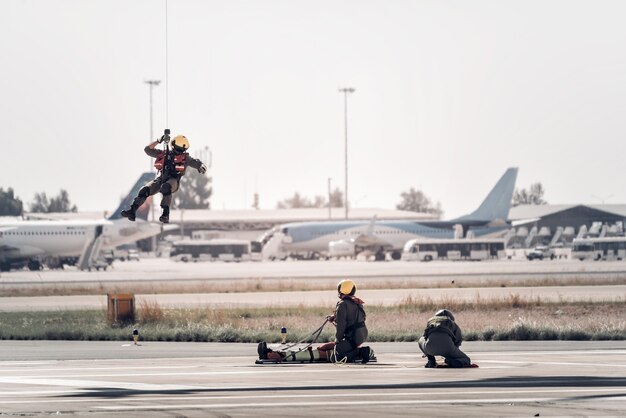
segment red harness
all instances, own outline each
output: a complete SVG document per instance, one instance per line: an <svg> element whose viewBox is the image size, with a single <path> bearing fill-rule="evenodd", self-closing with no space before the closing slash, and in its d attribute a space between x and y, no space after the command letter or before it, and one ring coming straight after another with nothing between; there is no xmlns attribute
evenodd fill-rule
<svg viewBox="0 0 626 418"><path fill-rule="evenodd" d="M187 153L183 153L181 154L174 154L174 166L177 174L183 174L185 170L186 166L186 161ZM166 154L163 150L157 157L155 161L154 166L157 170L162 171L165 166L165 160Z"/></svg>

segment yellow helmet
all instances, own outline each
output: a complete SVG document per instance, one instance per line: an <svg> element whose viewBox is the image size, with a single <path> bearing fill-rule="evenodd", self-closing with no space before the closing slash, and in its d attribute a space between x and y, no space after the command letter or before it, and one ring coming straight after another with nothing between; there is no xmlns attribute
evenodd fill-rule
<svg viewBox="0 0 626 418"><path fill-rule="evenodd" d="M172 145L175 150L180 152L184 152L188 150L189 148L189 142L188 140L185 136L181 135L177 135L172 142Z"/></svg>
<svg viewBox="0 0 626 418"><path fill-rule="evenodd" d="M339 294L344 295L354 295L356 291L356 286L354 282L351 280L347 279L339 282L337 288Z"/></svg>

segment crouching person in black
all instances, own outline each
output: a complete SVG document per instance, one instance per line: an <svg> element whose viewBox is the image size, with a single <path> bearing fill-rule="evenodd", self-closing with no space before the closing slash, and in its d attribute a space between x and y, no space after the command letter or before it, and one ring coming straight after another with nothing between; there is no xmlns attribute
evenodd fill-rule
<svg viewBox="0 0 626 418"><path fill-rule="evenodd" d="M340 300L336 306L335 313L330 319L336 324L335 347L331 361L336 362L353 362L356 358L361 358L364 364L370 359L370 347L361 347L368 337L368 331L365 324L366 316L362 300L354 296L356 291L356 284L351 280L343 280L338 285L338 296Z"/></svg>
<svg viewBox="0 0 626 418"><path fill-rule="evenodd" d="M471 367L471 361L469 357L458 348L462 342L462 334L460 329L456 323L453 314L445 308L437 312L433 317L429 319L423 335L418 342L420 348L427 357L428 361L425 367L430 368L437 367L435 356L443 356L446 364L450 367Z"/></svg>

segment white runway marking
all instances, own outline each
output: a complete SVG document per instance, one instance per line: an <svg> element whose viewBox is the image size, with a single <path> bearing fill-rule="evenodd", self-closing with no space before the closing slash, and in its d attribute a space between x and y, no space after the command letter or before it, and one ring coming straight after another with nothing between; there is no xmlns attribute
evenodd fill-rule
<svg viewBox="0 0 626 418"><path fill-rule="evenodd" d="M165 365L161 366L156 365L154 366L136 366L132 366L93 367L71 367L49 368L34 368L12 369L4 369L0 367L0 372L4 373L15 372L13 373L36 372L43 372L50 371L55 372L80 371L89 371L112 370L124 370L128 371L132 367L132 371L139 370L148 370L171 369L197 369L199 365L183 365L169 366Z"/></svg>
<svg viewBox="0 0 626 418"><path fill-rule="evenodd" d="M381 396L388 397L398 397L409 396L414 397L452 395L480 395L509 394L507 395L538 393L578 393L611 392L611 389L621 389L619 388L575 389L547 389L540 388L532 390L476 391L460 391L448 390L444 392L425 392L418 390L411 392L387 392L365 393L336 393L331 396L335 398L350 397L348 398ZM124 402L152 402L197 400L250 399L323 398L328 398L329 394L276 394L278 395L212 396L182 396L158 397L150 396L132 399L125 399ZM43 403L94 403L94 398L67 398L63 399L29 400L12 400L0 401L0 404ZM82 390L77 393L90 393L92 391ZM14 392L20 395L29 392ZM70 393L72 392L61 391L64 393ZM227 391L231 388L223 388ZM516 398L511 398L508 400L513 400Z"/></svg>
<svg viewBox="0 0 626 418"><path fill-rule="evenodd" d="M531 355L589 355L622 355L626 354L626 350L615 350L608 349L604 350L579 350L557 351L517 351L495 352L476 352L472 353L472 357L485 356L494 356Z"/></svg>
<svg viewBox="0 0 626 418"><path fill-rule="evenodd" d="M49 375L30 375L24 376L23 373L51 371L57 373L56 377L60 379L85 378L137 377L178 376L226 376L266 374L315 374L342 373L346 369L351 369L357 371L366 371L370 373L389 373L422 371L430 374L433 370L425 369L421 363L407 362L405 363L395 363L383 366L368 366L356 365L328 367L323 363L301 367L290 367L301 365L295 364L256 366L251 365L245 370L199 371L155 372L136 373L140 370L197 369L197 365L165 366L140 366L129 369L128 367L64 368L27 369L23 370L19 369L0 370L4 373L12 372L22 374L18 377L2 376L0 382L11 383L19 383L27 381L31 384L38 379L47 379ZM461 369L441 369L443 373L452 371L466 373L478 373L482 370L515 368L515 365L568 365L580 367L600 367L613 368L617 367L624 368L626 364L608 363L549 362L545 361L490 360L480 360L480 364L502 364L491 366L483 366L476 369L465 368ZM123 370L127 373L87 373L102 370ZM59 373L67 371L85 371L86 373L64 375ZM213 366L207 362L206 367ZM221 363L219 366L224 367Z"/></svg>
<svg viewBox="0 0 626 418"><path fill-rule="evenodd" d="M359 401L323 402L303 402L287 403L283 402L275 403L234 403L212 404L192 404L156 405L114 406L104 406L94 407L98 409L112 411L139 410L159 410L182 409L204 409L227 408L270 408L287 407L291 408L296 407L337 407L341 408L354 405L355 407L393 405L444 404L474 404L481 403L485 404L518 403L530 403L553 402L560 399L548 398L521 398L517 399L469 399L465 400L453 399L431 400L408 400L378 401L369 401L363 400Z"/></svg>
<svg viewBox="0 0 626 418"><path fill-rule="evenodd" d="M132 369L123 374L115 373L89 374L91 373L81 374L59 375L55 376L60 379L71 378L83 378L87 377L91 378L108 377L132 377L179 376L228 376L268 374L315 374L344 373L346 369L352 369L356 371L367 371L368 374L375 373L383 373L409 371L414 371L417 369L413 369L398 367L385 367L351 366L341 366L318 368L309 368L314 365L306 365L305 368L277 367L270 370L267 366L252 367L248 370L222 371L190 372L138 373L131 373ZM0 382L13 383L20 383L21 377L11 377L1 376ZM33 375L24 377L24 378L30 381L37 379L47 379L48 375ZM473 369L450 369L466 372ZM430 372L426 369L422 368L416 370L422 369L426 372Z"/></svg>
<svg viewBox="0 0 626 418"><path fill-rule="evenodd" d="M54 360L52 361L0 361L0 367L5 366L31 365L45 365L58 364L58 361Z"/></svg>
<svg viewBox="0 0 626 418"><path fill-rule="evenodd" d="M528 361L519 361L493 360L481 360L482 363L493 363L516 364L526 364L549 365L569 365L581 367L607 367L611 368L618 367L626 367L626 364L606 363L606 364L594 362L592 363L561 362L535 361L530 360Z"/></svg>
<svg viewBox="0 0 626 418"><path fill-rule="evenodd" d="M77 380L58 378L52 378L40 377L36 378L30 377L25 378L19 377L0 377L0 383L31 385L61 386L78 388L91 387L103 388L103 387L119 389L142 390L150 391L151 390L193 390L198 388L193 386L152 384L128 382L118 382L91 380Z"/></svg>

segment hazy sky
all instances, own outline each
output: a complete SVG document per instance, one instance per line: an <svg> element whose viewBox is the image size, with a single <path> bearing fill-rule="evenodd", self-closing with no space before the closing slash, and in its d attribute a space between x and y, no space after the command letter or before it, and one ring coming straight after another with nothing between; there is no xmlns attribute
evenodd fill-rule
<svg viewBox="0 0 626 418"><path fill-rule="evenodd" d="M626 1L461 1L299 1L295 0L213 1L168 0L169 128L190 138L191 153L209 146L213 157L214 209L249 209L254 191L260 193L261 207L268 209L297 190L306 196L326 195L328 177L343 189L344 175L343 98L337 87L352 86L357 91L349 97L349 195L353 206L393 208L401 192L415 186L443 205L446 218L472 211L508 166L519 166L518 188L541 180L549 203L626 203L624 160L626 153ZM165 1L0 0L0 127L3 137L0 158L0 187L12 187L23 201L30 202L37 191L55 195L63 187L80 210L113 209L141 172L151 165L142 148L150 141L148 79L165 80ZM155 136L166 127L166 85L154 89Z"/></svg>

